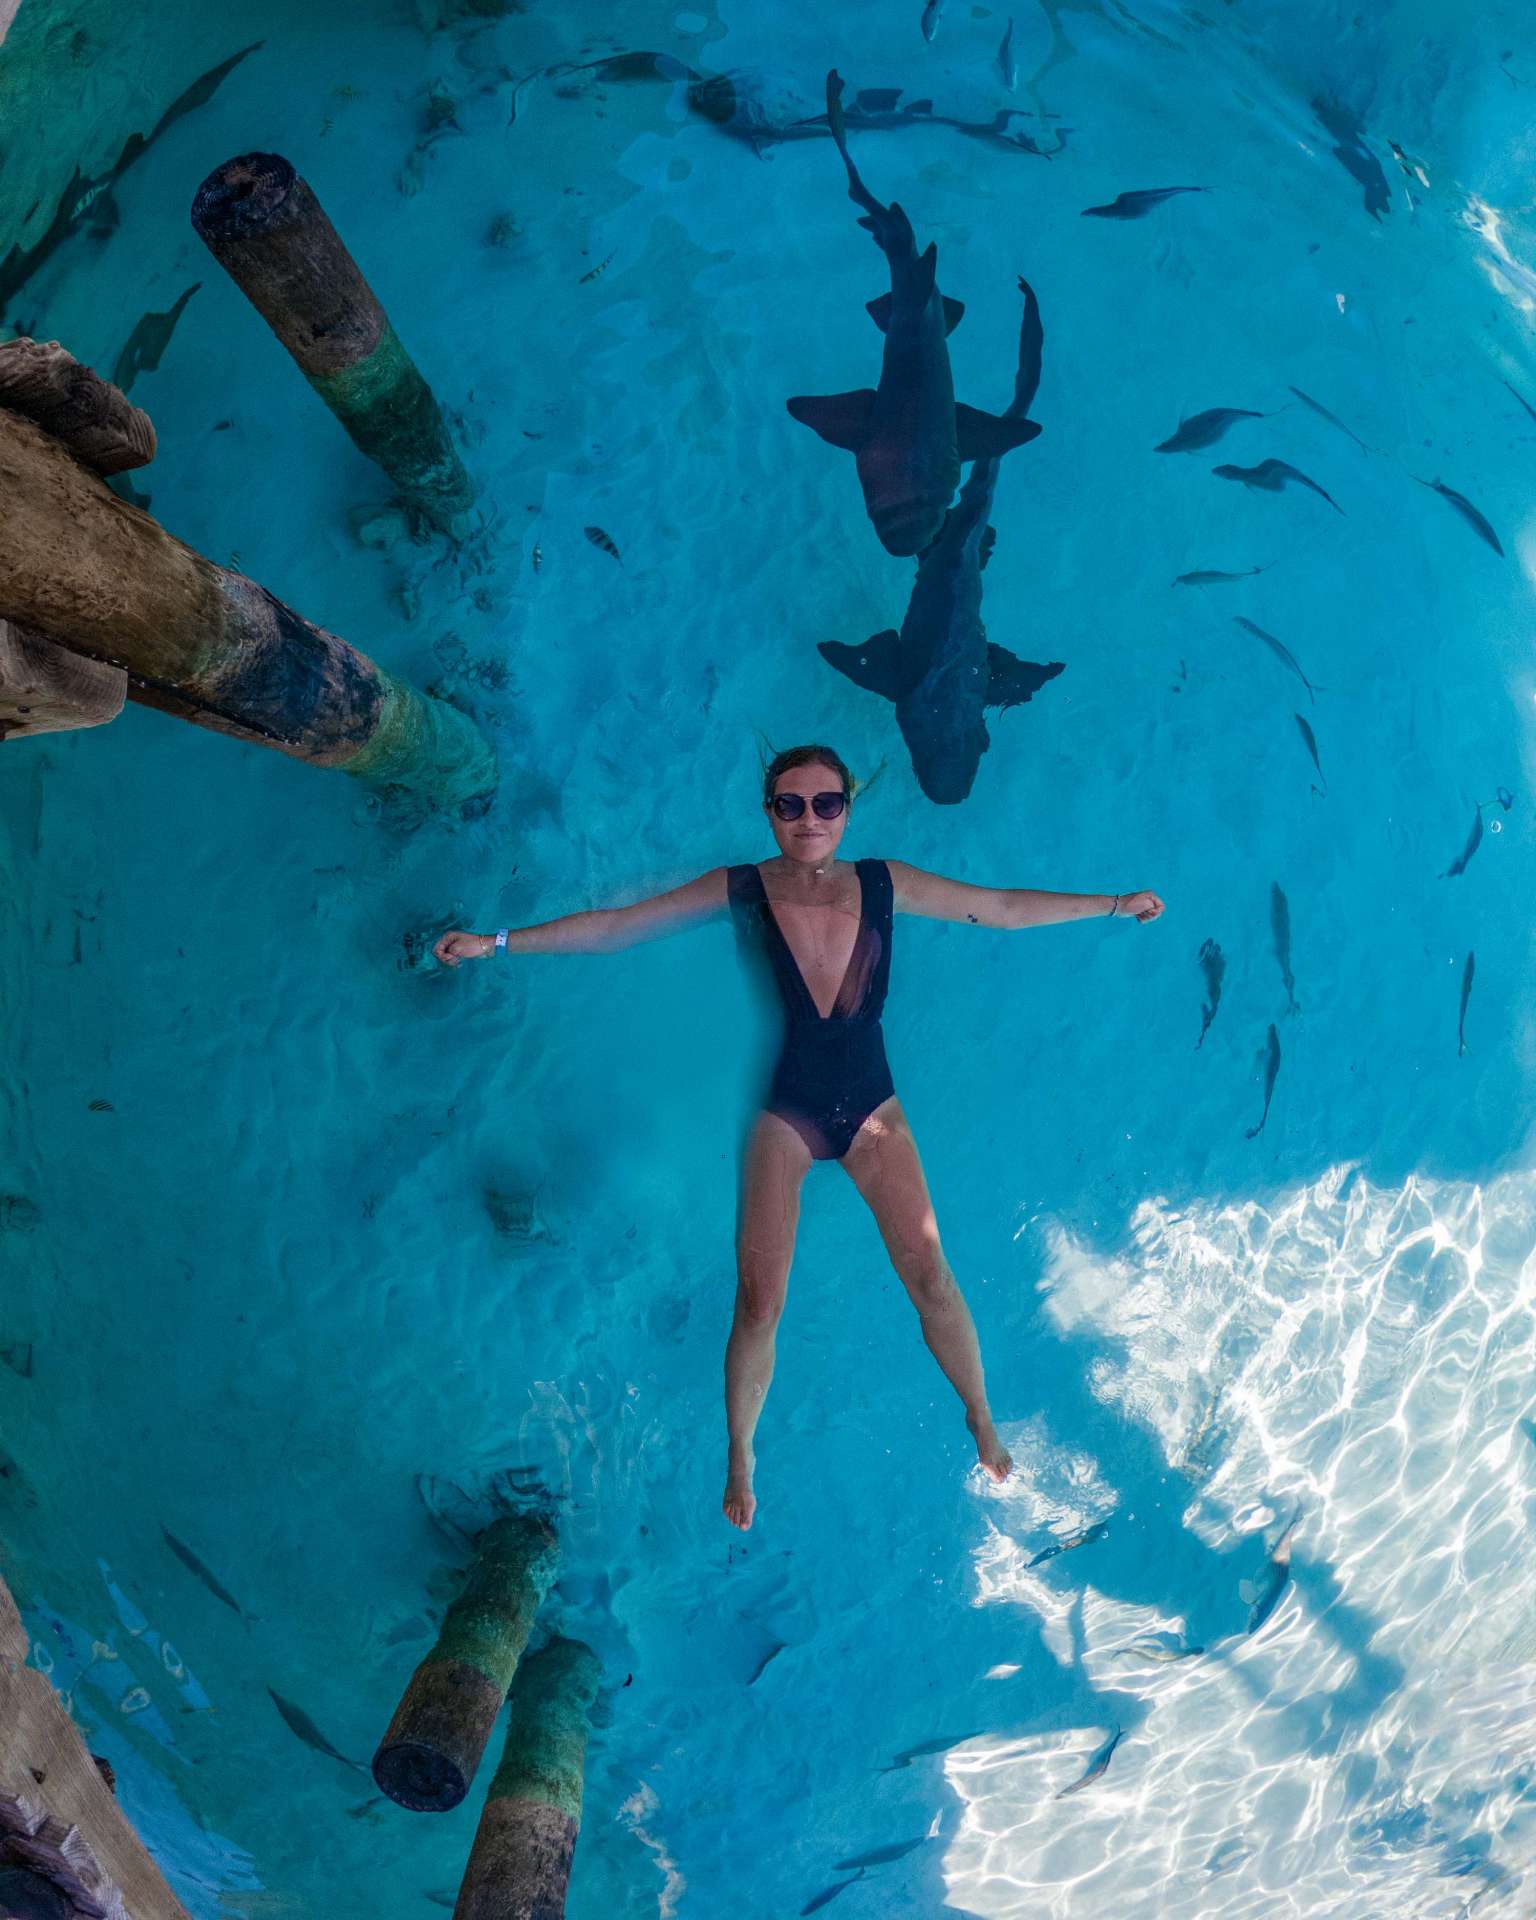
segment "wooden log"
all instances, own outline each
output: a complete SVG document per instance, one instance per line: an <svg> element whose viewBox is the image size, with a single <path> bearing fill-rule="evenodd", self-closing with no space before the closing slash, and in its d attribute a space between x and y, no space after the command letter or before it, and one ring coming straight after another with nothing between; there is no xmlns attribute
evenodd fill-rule
<svg viewBox="0 0 1536 1920"><path fill-rule="evenodd" d="M0 1578L0 1865L52 1885L66 1902L61 1912L126 1920L189 1920L109 1791L84 1742L45 1675L26 1665L27 1636L11 1595ZM53 1920L55 1909L46 1904L37 1908L37 1920Z"/></svg>
<svg viewBox="0 0 1536 1920"><path fill-rule="evenodd" d="M44 636L0 618L0 742L30 735L99 726L114 719L123 709L128 679L123 669L70 652Z"/></svg>
<svg viewBox="0 0 1536 1920"><path fill-rule="evenodd" d="M40 343L24 336L0 345L0 406L33 420L84 464L103 476L142 467L154 459L157 444L155 430L147 414L131 403L119 389L73 358L57 341Z"/></svg>
<svg viewBox="0 0 1536 1920"><path fill-rule="evenodd" d="M459 1805L467 1792L556 1569L558 1554L554 1529L540 1516L519 1514L495 1522L480 1538L476 1559L463 1592L448 1613L437 1642L411 1679L373 1760L373 1774L380 1789L404 1807L425 1811L445 1811Z"/></svg>
<svg viewBox="0 0 1536 1920"><path fill-rule="evenodd" d="M436 399L401 343L379 302L309 186L282 156L253 152L228 161L204 179L193 202L191 223L210 250L241 287L361 451L387 472L407 502L448 533L458 533L476 492L453 445Z"/></svg>
<svg viewBox="0 0 1536 1920"><path fill-rule="evenodd" d="M446 702L426 697L336 636L306 620L253 580L208 561L116 495L32 422L0 409L0 616L41 632L65 648L126 669L132 694L214 730L412 793L433 806L459 805L490 793L496 778L494 752L473 721Z"/></svg>
<svg viewBox="0 0 1536 1920"><path fill-rule="evenodd" d="M600 1670L596 1655L582 1643L558 1638L520 1667L509 1701L509 1726L503 1758L491 1784L454 1911L454 1920L561 1920L582 1812L584 1764L591 1706L596 1696Z"/></svg>

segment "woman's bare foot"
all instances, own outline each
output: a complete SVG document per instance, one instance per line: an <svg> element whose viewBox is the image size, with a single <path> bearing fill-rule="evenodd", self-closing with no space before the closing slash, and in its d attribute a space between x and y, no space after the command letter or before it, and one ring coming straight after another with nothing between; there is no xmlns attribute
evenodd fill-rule
<svg viewBox="0 0 1536 1920"><path fill-rule="evenodd" d="M743 1462L732 1455L729 1463L727 1484L723 1501L723 1513L733 1525L744 1531L751 1528L757 1503L753 1489L754 1460L749 1456Z"/></svg>
<svg viewBox="0 0 1536 1920"><path fill-rule="evenodd" d="M995 1482L1003 1482L1011 1470L1013 1463L1010 1455L999 1439L989 1414L985 1413L978 1417L967 1416L967 1426L976 1443L979 1463Z"/></svg>

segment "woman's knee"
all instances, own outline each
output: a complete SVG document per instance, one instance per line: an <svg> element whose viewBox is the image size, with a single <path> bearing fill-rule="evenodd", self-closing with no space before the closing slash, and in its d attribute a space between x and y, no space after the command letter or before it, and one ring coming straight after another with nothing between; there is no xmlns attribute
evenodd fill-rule
<svg viewBox="0 0 1536 1920"><path fill-rule="evenodd" d="M897 1272L919 1313L923 1316L946 1309L958 1295L958 1285L941 1249L935 1242L898 1259L896 1263Z"/></svg>
<svg viewBox="0 0 1536 1920"><path fill-rule="evenodd" d="M782 1315L787 1291L787 1273L766 1273L744 1270L739 1274L735 1312L737 1322L760 1331L774 1329Z"/></svg>

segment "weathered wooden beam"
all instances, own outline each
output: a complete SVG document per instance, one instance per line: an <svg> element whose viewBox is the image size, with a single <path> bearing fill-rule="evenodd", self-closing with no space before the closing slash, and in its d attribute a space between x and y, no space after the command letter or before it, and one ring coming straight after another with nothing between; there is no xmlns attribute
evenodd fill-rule
<svg viewBox="0 0 1536 1920"><path fill-rule="evenodd" d="M0 1867L47 1882L67 1898L66 1912L95 1916L100 1920L189 1920L122 1812L84 1742L45 1675L25 1664L29 1641L10 1592L0 1578ZM38 1920L53 1920L47 1903L37 1906Z"/></svg>
<svg viewBox="0 0 1536 1920"><path fill-rule="evenodd" d="M33 735L99 726L115 719L125 703L127 679L123 669L66 651L48 638L0 618L0 742Z"/></svg>
<svg viewBox="0 0 1536 1920"><path fill-rule="evenodd" d="M33 420L92 470L104 476L141 467L153 461L157 442L150 416L127 400L122 391L73 358L57 341L41 342L22 336L0 345L0 406Z"/></svg>
<svg viewBox="0 0 1536 1920"><path fill-rule="evenodd" d="M558 1564L557 1541L552 1527L541 1516L519 1515L496 1521L480 1537L476 1559L462 1593L448 1612L436 1645L416 1670L374 1757L373 1772L378 1786L396 1802L413 1810L446 1811L463 1801Z"/></svg>
<svg viewBox="0 0 1536 1920"><path fill-rule="evenodd" d="M584 1765L591 1709L601 1673L596 1655L582 1643L558 1638L520 1666L509 1700L509 1726L503 1758L491 1784L454 1911L454 1920L561 1920L582 1813Z"/></svg>
<svg viewBox="0 0 1536 1920"><path fill-rule="evenodd" d="M0 408L0 616L38 631L69 649L126 669L134 696L206 726L322 766L334 766L380 785L404 788L433 805L455 805L486 795L496 783L494 751L473 721L445 701L428 698L343 640L306 620L253 580L209 562L123 500L31 421Z"/></svg>
<svg viewBox="0 0 1536 1920"><path fill-rule="evenodd" d="M387 472L406 501L449 534L459 532L475 493L432 392L401 343L380 303L308 185L282 156L251 152L228 161L204 179L193 202L192 224L209 249L240 286L361 451Z"/></svg>

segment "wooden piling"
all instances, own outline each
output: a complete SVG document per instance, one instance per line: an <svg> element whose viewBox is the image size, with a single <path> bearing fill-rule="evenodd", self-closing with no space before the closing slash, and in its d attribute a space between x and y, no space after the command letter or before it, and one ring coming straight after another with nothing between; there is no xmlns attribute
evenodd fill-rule
<svg viewBox="0 0 1536 1920"><path fill-rule="evenodd" d="M22 336L0 345L0 406L31 419L92 470L105 476L141 467L153 461L158 443L148 415L129 401L121 390L75 359L57 341L41 342Z"/></svg>
<svg viewBox="0 0 1536 1920"><path fill-rule="evenodd" d="M0 618L0 742L26 736L93 727L107 723L121 712L126 698L126 675L121 669L68 651L45 637Z"/></svg>
<svg viewBox="0 0 1536 1920"><path fill-rule="evenodd" d="M379 785L403 788L432 805L456 805L488 794L497 778L492 748L471 720L446 702L426 697L332 633L313 625L254 581L206 560L124 501L34 422L0 407L0 616L42 633L66 648L126 669L132 697L206 726L322 766L334 766Z"/></svg>
<svg viewBox="0 0 1536 1920"><path fill-rule="evenodd" d="M401 343L379 302L309 186L282 156L257 152L233 158L205 178L193 202L191 221L205 244L243 290L360 450L388 473L408 503L449 534L458 533L476 492L454 447L434 395Z"/></svg>
<svg viewBox="0 0 1536 1920"><path fill-rule="evenodd" d="M6 1898L25 1895L33 1904L19 1908L31 1920L52 1920L58 1909L47 1888L64 1900L63 1912L111 1920L189 1920L115 1800L64 1705L43 1673L27 1664L28 1637L6 1583L0 1577L0 1871L13 1875L0 1894L0 1913L7 1913Z"/></svg>
<svg viewBox="0 0 1536 1920"><path fill-rule="evenodd" d="M539 1515L518 1515L494 1522L481 1537L476 1559L463 1592L448 1613L436 1644L415 1672L373 1759L373 1775L382 1792L412 1810L445 1811L459 1805L467 1792L556 1569L558 1554L554 1529Z"/></svg>
<svg viewBox="0 0 1536 1920"><path fill-rule="evenodd" d="M596 1655L582 1643L558 1638L520 1667L509 1700L509 1726L503 1758L491 1784L454 1911L454 1920L561 1920L582 1813L584 1765L591 1706L596 1696L600 1670Z"/></svg>

